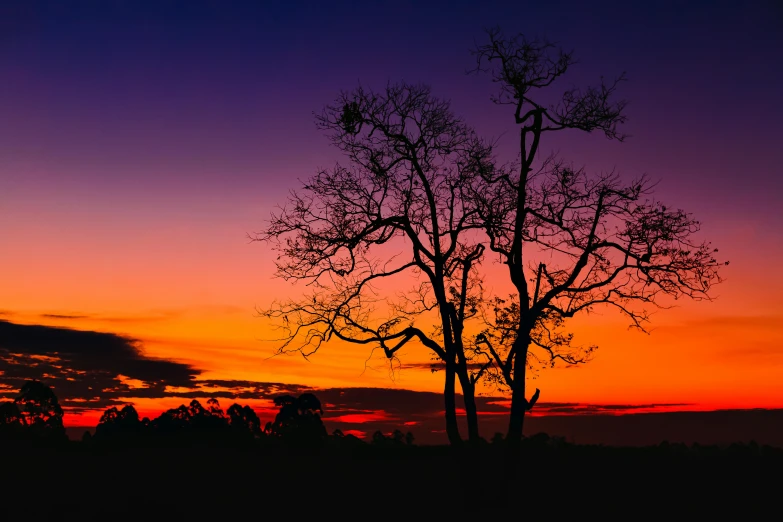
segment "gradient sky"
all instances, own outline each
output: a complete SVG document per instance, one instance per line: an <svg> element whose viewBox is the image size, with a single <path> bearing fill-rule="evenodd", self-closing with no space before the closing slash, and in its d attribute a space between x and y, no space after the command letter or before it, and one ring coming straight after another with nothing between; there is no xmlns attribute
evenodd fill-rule
<svg viewBox="0 0 783 522"><path fill-rule="evenodd" d="M268 327L254 310L298 289L272 277L274 256L262 243L248 243L246 235L261 229L272 208L319 167L333 164L341 156L315 128L312 113L360 82L376 88L397 80L426 83L482 134L501 138L501 154L514 155L515 131L510 113L489 103L490 81L464 73L472 64L469 48L485 27L500 24L506 32L546 36L575 51L580 61L562 87L627 72L620 94L629 101L625 144L577 132L559 133L541 145L597 172L614 168L631 178L645 172L659 180L656 196L693 213L703 222L703 233L731 263L712 303L687 303L656 315L651 336L627 330L622 318L608 315L577 319L573 329L581 341L600 345L596 359L586 367L544 371L532 384L542 389L542 399L554 403L645 405L682 404L681 409L783 408L783 283L778 275L783 252L781 93L783 89L783 10L777 2L426 2L223 2L207 1L2 2L0 16L0 318L17 324L58 326L118 334L138 340L145 356L166 358L199 369L197 379L289 384L324 388L377 387L437 392L442 376L423 369L405 369L391 377L380 359L365 370L366 349L330 344L308 363L297 356L268 359L275 347ZM151 412L181 403L181 396L137 399L139 407ZM427 354L411 347L404 362L427 362Z"/></svg>

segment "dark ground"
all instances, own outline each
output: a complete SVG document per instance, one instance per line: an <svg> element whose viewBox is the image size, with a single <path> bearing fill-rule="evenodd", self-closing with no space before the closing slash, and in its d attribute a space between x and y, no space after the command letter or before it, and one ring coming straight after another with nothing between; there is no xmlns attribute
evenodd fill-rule
<svg viewBox="0 0 783 522"><path fill-rule="evenodd" d="M485 446L477 459L441 446L381 448L368 445L302 452L275 448L101 448L74 442L59 450L2 444L2 496L5 515L25 516L28 520L190 520L285 517L294 521L316 515L323 519L366 520L417 519L419 515L451 517L457 520L499 515L519 520L543 515L557 519L595 517L606 520L702 519L735 514L745 520L780 520L781 513L783 450L746 445L720 449L661 446L646 448L617 448L529 443L525 449L525 467L519 467L515 480L504 481L505 454L499 447Z"/></svg>

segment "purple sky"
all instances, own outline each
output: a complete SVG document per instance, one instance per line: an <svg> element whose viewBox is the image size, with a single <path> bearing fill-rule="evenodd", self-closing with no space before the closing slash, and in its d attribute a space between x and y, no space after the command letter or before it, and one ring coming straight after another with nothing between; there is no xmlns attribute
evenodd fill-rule
<svg viewBox="0 0 783 522"><path fill-rule="evenodd" d="M434 2L422 7L413 2L344 3L232 2L26 2L5 3L0 48L0 115L0 165L3 183L2 202L40 190L88 192L93 204L112 194L209 199L217 188L221 198L273 197L290 187L289 176L308 177L316 165L330 163L337 157L313 126L311 113L359 81L375 87L400 79L429 83L438 95L452 99L455 110L487 134L496 136L511 128L508 113L487 103L488 79L464 76L472 61L467 51L484 27L503 22L506 31L543 35L575 50L582 63L566 81L588 81L626 71L630 80L620 94L630 100L627 130L634 137L621 147L598 136L587 138L566 133L549 144L567 151L569 157L597 169L620 165L627 172L647 171L666 180L664 189L683 198L700 197L698 212L730 204L755 217L774 208L781 182L775 171L781 160L779 127L783 110L774 100L783 88L783 70L777 66L782 49L781 8L774 4L706 2L636 4L589 2Z"/></svg>

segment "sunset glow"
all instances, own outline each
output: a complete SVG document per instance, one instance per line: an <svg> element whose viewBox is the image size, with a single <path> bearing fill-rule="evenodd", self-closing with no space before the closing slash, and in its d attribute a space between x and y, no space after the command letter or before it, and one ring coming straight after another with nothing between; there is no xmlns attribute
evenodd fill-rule
<svg viewBox="0 0 783 522"><path fill-rule="evenodd" d="M21 9L16 29L3 36L0 64L0 321L112 334L126 354L127 368L100 366L101 356L74 354L68 367L55 350L29 357L51 364L65 384L83 379L85 370L107 371L106 389L91 389L94 397L58 395L66 408L65 426L94 426L108 404L133 403L143 418L198 398L218 397L224 409L234 402L251 405L264 423L276 415L271 396L293 390L323 390L324 420L362 437L377 423L440 429L442 409L435 398L426 408L411 395L395 403L383 390L442 393L444 372L431 372L431 354L414 342L399 354L402 367L392 367L380 351L332 340L306 361L300 354L272 356L280 343L275 325L257 314L274 300L301 294L303 287L273 277L276 253L247 236L262 229L271 212L319 168L347 161L314 127L312 114L358 81L378 88L398 79L426 83L484 136L498 138L501 158L514 161L515 131L510 112L489 102L490 80L463 74L473 63L467 50L482 28L506 19L574 48L582 62L573 70L575 82L628 71L620 96L629 100L628 142L616 143L594 134L562 132L541 145L594 173L615 169L627 180L646 173L658 181L655 197L693 213L702 223L701 238L711 241L729 263L712 302L681 300L654 314L649 335L628 329L629 322L610 310L574 318L569 326L578 343L599 345L594 361L585 365L541 370L527 384L542 391L534 416L783 408L783 283L777 275L783 254L781 108L764 102L781 92L780 35L769 31L766 43L751 42L744 36L765 18L759 12L740 20L718 9L703 30L686 25L699 11L684 5L680 23L648 6L636 6L633 22L612 29L623 46L600 36L613 22L593 17L590 4L574 8L562 24L550 28L528 25L530 9L551 20L558 8L543 5L484 9L456 5L444 20L441 8L422 8L404 43L395 43L403 15L384 7L356 6L384 24L354 28L326 4L303 9L258 3L213 25L210 7L195 8L177 24L123 6L89 13ZM148 359L169 361L177 372L158 393L145 379ZM505 268L489 255L483 265L486 286L499 294L510 292ZM509 407L506 399L489 387L482 390L482 417L498 416ZM0 397L13 397L9 370L0 371ZM355 388L383 389L361 401L350 393ZM748 75L757 78L741 95L743 107L734 102ZM665 26L666 41L645 45ZM0 358L21 356L10 347ZM598 24L588 34L583 18Z"/></svg>

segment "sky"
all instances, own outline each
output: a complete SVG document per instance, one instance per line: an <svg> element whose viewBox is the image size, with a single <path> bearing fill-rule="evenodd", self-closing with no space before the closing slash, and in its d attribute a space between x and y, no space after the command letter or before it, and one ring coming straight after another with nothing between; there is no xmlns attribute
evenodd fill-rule
<svg viewBox="0 0 783 522"><path fill-rule="evenodd" d="M394 372L363 348L330 343L308 361L297 355L273 357L275 333L256 311L301 289L274 277L274 254L265 244L248 241L248 235L262 230L272 210L318 169L343 159L315 127L313 115L343 91L361 85L382 89L388 81L424 82L482 135L499 139L499 154L513 160L515 129L510 112L489 102L493 86L487 77L465 74L474 65L469 50L486 28L500 24L505 32L544 36L575 52L579 60L562 88L627 73L619 95L628 101L624 144L576 131L558 133L541 144L596 173L614 169L630 179L645 172L658 181L656 197L693 213L703 224L701 233L730 261L712 302L685 303L655 314L650 335L628 330L624 319L607 313L572 320L576 338L600 347L591 364L543 371L528 384L542 389L540 413L783 408L783 303L783 284L777 275L783 251L781 188L783 106L775 102L783 90L783 9L774 2L371 2L357 3L169 1L4 2L0 8L0 392L11 397L22 377L51 379L67 408L66 424L92 425L107 405L128 400L148 415L212 393L227 401L241 399L270 414L269 398L275 393L315 388L328 399L332 418L362 433L376 420L421 427L441 413L436 398L443 374L416 367L429 357L415 346L402 355L410 367ZM487 415L505 412L503 402L486 396L482 403Z"/></svg>

